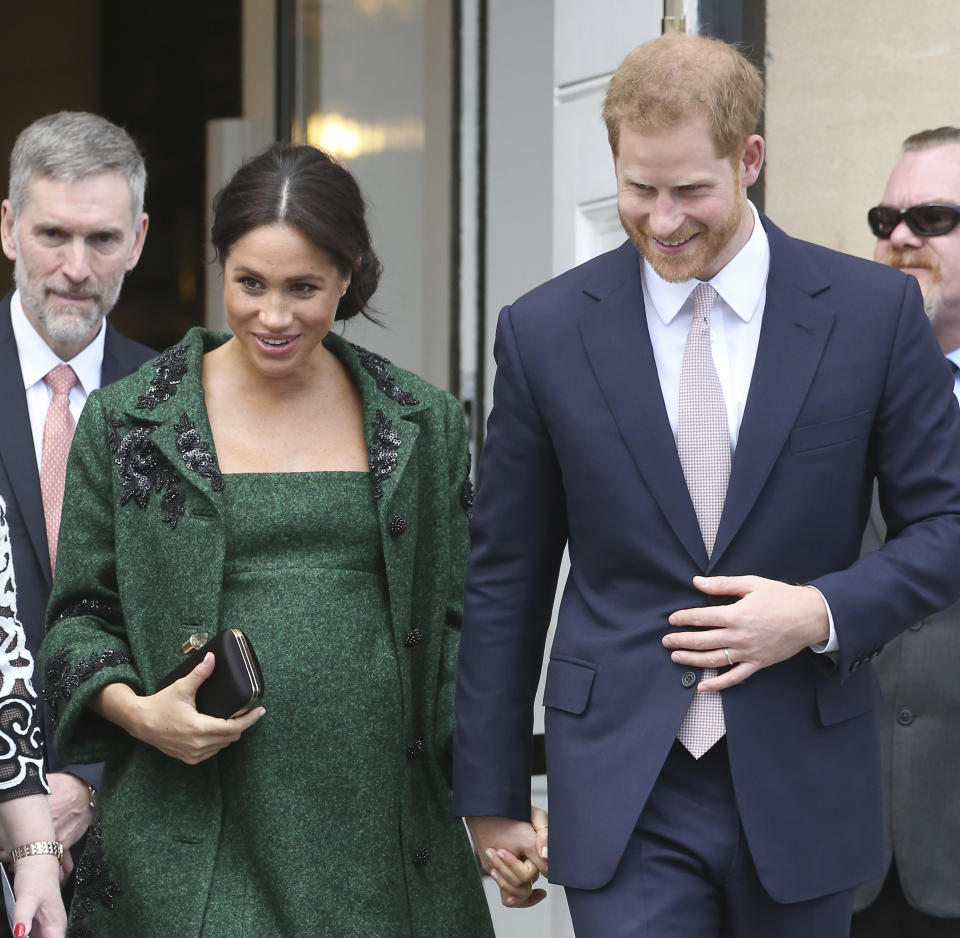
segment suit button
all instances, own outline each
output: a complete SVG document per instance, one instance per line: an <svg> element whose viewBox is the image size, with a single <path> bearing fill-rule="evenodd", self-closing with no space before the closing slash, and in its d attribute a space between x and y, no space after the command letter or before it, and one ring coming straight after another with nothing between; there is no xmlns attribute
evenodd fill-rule
<svg viewBox="0 0 960 938"><path fill-rule="evenodd" d="M682 674L681 683L684 688L689 688L694 686L697 681L696 673L692 671L686 671Z"/></svg>
<svg viewBox="0 0 960 938"><path fill-rule="evenodd" d="M414 743L407 748L407 756L409 760L414 760L420 757L424 751L424 744L422 739L417 739Z"/></svg>
<svg viewBox="0 0 960 938"><path fill-rule="evenodd" d="M429 861L431 856L429 848L424 848L417 851L414 858L414 865L419 868L425 866Z"/></svg>
<svg viewBox="0 0 960 938"><path fill-rule="evenodd" d="M419 628L414 628L407 632L403 642L405 648L411 648L419 644L422 639L422 634Z"/></svg>
<svg viewBox="0 0 960 938"><path fill-rule="evenodd" d="M850 665L849 669L851 673L857 671L860 667L862 663L862 660L858 658L853 661Z"/></svg>
<svg viewBox="0 0 960 938"><path fill-rule="evenodd" d="M405 532L407 524L405 519L400 516L396 516L391 520L390 527L391 536L398 537Z"/></svg>
<svg viewBox="0 0 960 938"><path fill-rule="evenodd" d="M926 620L922 620L909 627L911 631L918 631L926 624Z"/></svg>
<svg viewBox="0 0 960 938"><path fill-rule="evenodd" d="M913 722L914 716L911 709L907 708L901 708L897 714L897 721L900 725L907 726Z"/></svg>

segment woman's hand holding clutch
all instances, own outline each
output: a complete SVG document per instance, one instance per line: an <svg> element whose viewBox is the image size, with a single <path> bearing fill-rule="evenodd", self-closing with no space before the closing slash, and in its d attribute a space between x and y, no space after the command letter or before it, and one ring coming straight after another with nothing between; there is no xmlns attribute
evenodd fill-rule
<svg viewBox="0 0 960 938"><path fill-rule="evenodd" d="M184 677L154 694L140 697L128 685L119 683L108 685L90 702L94 710L126 730L134 737L187 764L195 764L204 761L235 741L266 712L261 706L241 716L229 720L212 717L198 712L195 705L196 690L214 671L214 655L208 653L202 662Z"/></svg>

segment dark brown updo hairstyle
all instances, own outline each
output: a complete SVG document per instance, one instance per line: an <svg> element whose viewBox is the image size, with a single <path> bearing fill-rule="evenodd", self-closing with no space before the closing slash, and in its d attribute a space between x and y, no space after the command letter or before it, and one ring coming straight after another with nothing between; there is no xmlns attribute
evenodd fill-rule
<svg viewBox="0 0 960 938"><path fill-rule="evenodd" d="M276 143L243 164L214 198L211 241L222 268L233 245L254 228L276 224L294 226L316 246L328 254L342 277L351 277L349 287L339 302L335 318L343 321L365 312L367 304L377 287L382 267L372 248L365 218L365 202L356 181L348 171L325 152L312 146Z"/></svg>

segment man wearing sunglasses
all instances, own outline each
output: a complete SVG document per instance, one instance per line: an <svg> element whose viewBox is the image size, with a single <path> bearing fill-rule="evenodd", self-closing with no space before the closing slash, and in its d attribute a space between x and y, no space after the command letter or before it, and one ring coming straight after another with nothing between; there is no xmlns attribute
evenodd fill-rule
<svg viewBox="0 0 960 938"><path fill-rule="evenodd" d="M959 602L942 612L925 618L888 645L874 664L883 694L881 717L884 765L886 848L885 874L857 890L851 938L942 938L960 935L960 786L956 769L960 759L960 692L956 676L960 653L960 606ZM868 211L868 223L877 239L874 258L917 277L934 332L956 375L960 353L960 128L942 127L908 136L879 205ZM874 550L884 543L886 531L875 496L863 549Z"/></svg>
<svg viewBox="0 0 960 938"><path fill-rule="evenodd" d="M960 758L960 694L957 690L956 670L960 655L960 607L960 603L921 621L888 645L874 666L883 692L882 726L886 823L886 873L858 889L851 938L937 938L960 935L960 809L956 766ZM877 240L873 258L917 277L933 331L953 369L956 383L960 352L960 127L942 127L909 136L880 201L867 214L867 221ZM875 496L863 548L871 551L883 544L886 531ZM960 397L960 382L954 392Z"/></svg>

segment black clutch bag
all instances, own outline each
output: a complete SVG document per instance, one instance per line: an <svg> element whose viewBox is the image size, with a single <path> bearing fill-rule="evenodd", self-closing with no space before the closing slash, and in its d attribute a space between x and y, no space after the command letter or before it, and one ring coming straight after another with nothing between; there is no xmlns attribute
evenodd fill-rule
<svg viewBox="0 0 960 938"><path fill-rule="evenodd" d="M224 719L241 715L251 709L263 696L263 680L261 668L251 643L240 629L225 628L204 644L206 633L195 634L181 647L186 659L159 681L156 690L161 690L190 673L203 659L208 651L216 655L214 672L198 688L195 699L197 710L202 713Z"/></svg>

